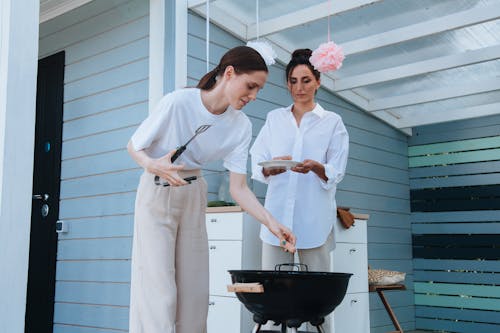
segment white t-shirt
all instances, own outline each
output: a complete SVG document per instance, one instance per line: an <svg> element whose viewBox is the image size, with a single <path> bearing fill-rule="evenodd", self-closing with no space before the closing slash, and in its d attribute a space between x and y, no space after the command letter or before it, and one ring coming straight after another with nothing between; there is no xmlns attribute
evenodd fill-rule
<svg viewBox="0 0 500 333"><path fill-rule="evenodd" d="M202 125L213 125L188 144L187 148L174 163L185 165L185 170L199 169L206 163L222 159L225 168L236 173L245 174L247 169L248 149L251 140L252 126L250 121L244 113L229 107L223 114L215 115L209 112L202 103L201 96L201 90L196 88L187 88L175 91L164 96L154 111L146 118L133 135L131 139L133 147L136 151L144 149L150 157L158 158L186 143L194 134L197 128Z"/></svg>
<svg viewBox="0 0 500 333"><path fill-rule="evenodd" d="M268 113L266 121L250 150L252 158L252 178L268 184L265 206L277 220L292 230L298 239L296 245L298 249L305 249L318 247L324 244L333 227L336 217L336 204L335 199L336 185L343 179L348 158L349 136L340 116L332 112L326 111L317 103L315 109L303 115L299 128L291 111L291 107L276 109ZM323 163L328 181L324 181L312 171L306 174L297 173L289 170L279 175L264 177L259 162L269 160L276 156L292 155L292 160L301 162L307 158ZM261 239L266 243L278 246L278 239L265 228L261 228Z"/></svg>

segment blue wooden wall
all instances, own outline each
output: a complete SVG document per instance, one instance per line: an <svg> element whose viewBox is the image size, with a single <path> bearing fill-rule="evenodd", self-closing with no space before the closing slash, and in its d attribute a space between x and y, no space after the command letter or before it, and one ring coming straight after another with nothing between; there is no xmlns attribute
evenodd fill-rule
<svg viewBox="0 0 500 333"><path fill-rule="evenodd" d="M417 328L458 332L472 332L491 333L500 331L500 255L500 115L416 128L414 135L409 141L409 155L412 217L416 318Z"/></svg>
<svg viewBox="0 0 500 333"><path fill-rule="evenodd" d="M40 25L40 58L62 50L66 51L63 140L61 182L60 218L69 224L68 234L60 234L58 245L54 329L54 333L114 333L128 330L128 313L131 247L135 190L140 171L129 157L125 149L126 143L139 122L147 115L148 92L149 12L149 2L142 0L108 0L93 2Z"/></svg>
<svg viewBox="0 0 500 333"><path fill-rule="evenodd" d="M66 65L61 200L60 218L69 223L69 233L60 235L58 255L54 333L108 333L128 330L128 313L131 248L135 191L141 171L126 153L125 144L138 125L147 115L148 83L148 48L149 2L141 0L108 0L90 3L41 25L40 36L40 58L62 50L66 51ZM407 137L323 89L318 94L318 100L327 109L333 110L342 116L350 134L350 155L346 177L340 185L337 197L339 204L352 207L355 211L369 214L369 262L372 267L406 271L408 291L388 293L388 297L405 329L414 328L414 314ZM285 84L283 66L272 66L268 82L256 101L246 107L245 111L253 123L254 137L258 132L269 110L291 103ZM205 22L199 17L190 13L188 41L188 84L194 86L205 71ZM210 62L212 67L226 50L243 42L212 25ZM370 295L372 333L386 332L393 327L376 295ZM216 199L221 177L224 173L221 163L212 163L204 171L209 184L209 199ZM257 183L251 187L262 198L266 189Z"/></svg>

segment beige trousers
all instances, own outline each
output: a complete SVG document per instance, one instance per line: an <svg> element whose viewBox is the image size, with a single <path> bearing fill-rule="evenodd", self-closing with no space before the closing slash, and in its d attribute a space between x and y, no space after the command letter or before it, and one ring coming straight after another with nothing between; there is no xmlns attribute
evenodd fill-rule
<svg viewBox="0 0 500 333"><path fill-rule="evenodd" d="M208 242L205 221L205 212L207 201L207 184L200 174L199 170L180 172L181 178L195 175L199 178L188 185L178 187L154 185L154 175L146 172L141 176L136 199L132 259L129 333L206 333L208 306L209 273Z"/></svg>
<svg viewBox="0 0 500 333"><path fill-rule="evenodd" d="M311 271L330 272L330 253L332 249L333 239L333 229L332 231L324 244L320 247L309 249L298 249L297 251L299 262L308 266L308 270ZM294 263L294 255L288 252L283 251L280 247L271 245L263 242L262 253L262 270L274 270L276 264L290 263ZM328 316L322 326L325 332L330 332L331 320ZM311 325L307 323L307 331L316 332L316 329ZM269 329L274 327L267 323L264 328ZM287 270L287 267L283 265L282 270Z"/></svg>

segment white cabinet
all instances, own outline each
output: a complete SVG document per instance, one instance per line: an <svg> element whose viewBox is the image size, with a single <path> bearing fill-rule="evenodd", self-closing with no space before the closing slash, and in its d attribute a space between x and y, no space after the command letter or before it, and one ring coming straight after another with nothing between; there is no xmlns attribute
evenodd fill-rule
<svg viewBox="0 0 500 333"><path fill-rule="evenodd" d="M253 270L261 268L261 242L258 236L260 228L260 223L241 211L240 207L222 207L220 208L207 208L206 223L209 242L210 288L208 321L207 323L208 333L231 332L251 332L254 325L251 314L239 301L234 294L227 292L227 285L232 283L228 270L249 269Z"/></svg>
<svg viewBox="0 0 500 333"><path fill-rule="evenodd" d="M349 282L349 286L345 297L341 303L335 310L333 314L333 318L332 333L342 333L346 332L353 333L366 333L370 331L369 314L368 279L367 236L367 223L368 215L354 214L356 218L355 223L351 228L345 229L338 220L335 227L336 247L332 252L332 271L337 272L354 273Z"/></svg>
<svg viewBox="0 0 500 333"><path fill-rule="evenodd" d="M241 211L240 207L223 207L221 208L208 208L206 218L207 230L209 242L210 277L210 289L208 323L208 333L230 332L250 333L254 326L252 315L239 301L234 294L227 292L226 286L232 283L228 270L235 269L261 269L261 242L258 236L260 228L260 223ZM332 252L332 271L353 273L346 295L341 304L334 311L333 317L332 333L366 333L370 331L369 316L369 305L367 271L367 215L355 214L356 219L353 227L345 230L338 220L335 227L336 247Z"/></svg>

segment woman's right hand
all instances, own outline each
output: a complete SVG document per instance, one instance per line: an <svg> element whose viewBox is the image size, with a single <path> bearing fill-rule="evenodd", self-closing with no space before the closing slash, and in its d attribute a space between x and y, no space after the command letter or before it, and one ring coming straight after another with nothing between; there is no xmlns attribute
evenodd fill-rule
<svg viewBox="0 0 500 333"><path fill-rule="evenodd" d="M184 179L179 176L178 171L183 169L185 165L176 165L172 164L171 159L175 153L177 149L174 149L164 156L157 159L151 159L151 161L147 167L147 171L156 175L165 180L172 186L180 186L188 184Z"/></svg>
<svg viewBox="0 0 500 333"><path fill-rule="evenodd" d="M274 234L279 240L279 245L284 251L294 253L297 251L295 246L296 242L296 237L290 229L283 225L273 218L272 219L267 226L270 232Z"/></svg>
<svg viewBox="0 0 500 333"><path fill-rule="evenodd" d="M262 172L265 177L267 177L280 174L286 172L286 168L262 168ZM272 160L291 160L293 156L287 155L283 156L281 156L273 157Z"/></svg>

